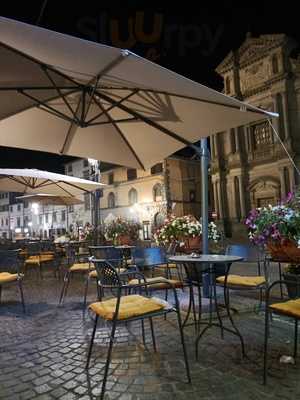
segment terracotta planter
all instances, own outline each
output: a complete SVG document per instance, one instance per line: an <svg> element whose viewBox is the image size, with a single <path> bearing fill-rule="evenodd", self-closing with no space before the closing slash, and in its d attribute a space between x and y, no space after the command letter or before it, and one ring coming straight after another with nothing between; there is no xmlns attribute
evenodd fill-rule
<svg viewBox="0 0 300 400"><path fill-rule="evenodd" d="M300 247L299 249L295 242L290 241L290 242L285 244L283 247L283 249L287 256L291 261L293 263L299 264L300 262Z"/></svg>
<svg viewBox="0 0 300 400"><path fill-rule="evenodd" d="M291 260L287 253L288 249L291 247L291 243L287 241L288 242L282 242L274 243L268 242L267 244L267 248L269 251L273 260L275 261L290 262L291 262Z"/></svg>
<svg viewBox="0 0 300 400"><path fill-rule="evenodd" d="M194 237L189 237L184 239L185 246L184 247L184 251L190 253L195 251L196 252L202 251L201 250L202 244L202 240L201 236L198 236Z"/></svg>
<svg viewBox="0 0 300 400"><path fill-rule="evenodd" d="M131 238L127 235L120 235L117 240L119 246L120 245L132 245L132 243L133 243Z"/></svg>

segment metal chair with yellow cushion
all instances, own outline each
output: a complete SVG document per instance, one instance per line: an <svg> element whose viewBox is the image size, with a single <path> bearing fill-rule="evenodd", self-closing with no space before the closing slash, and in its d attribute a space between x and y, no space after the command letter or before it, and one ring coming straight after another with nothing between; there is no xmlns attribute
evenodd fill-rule
<svg viewBox="0 0 300 400"><path fill-rule="evenodd" d="M261 251L257 248L253 246L247 245L231 245L226 247L226 255L230 255L239 256L243 258L243 263L255 263L259 274L263 268L264 274L262 275L247 275L249 274L242 275L230 274L229 272L230 264L227 268L224 275L218 276L216 279L216 284L224 286L224 291L225 305L229 307L229 290L254 290L259 291L260 304L259 309L262 303L262 297L263 291L267 290L268 282L268 276L266 269L266 265L264 262L264 257Z"/></svg>
<svg viewBox="0 0 300 400"><path fill-rule="evenodd" d="M64 276L62 289L59 300L59 304L63 304L65 298L70 284L71 276L76 274L80 274L84 276L85 285L83 294L84 298L83 304L85 309L86 303L86 294L87 290L86 287L90 272L94 270L94 265L90 262L90 258L88 254L81 254L78 258L77 248L71 245L66 248L66 253L67 269Z"/></svg>
<svg viewBox="0 0 300 400"><path fill-rule="evenodd" d="M112 298L107 300L100 298L98 302L90 304L89 308L95 315L94 325L90 342L87 359L86 368L89 367L92 350L98 322L100 318L111 324L111 331L109 335L110 339L108 349L105 365L100 400L104 399L107 378L112 355L112 352L117 324L126 324L135 321L148 319L150 324L152 338L154 350L156 352L156 347L153 323L152 317L162 316L172 312L176 312L183 351L188 382L191 382L189 367L181 319L179 303L175 289L170 284L170 289L173 289L174 293L175 305L173 306L158 298L147 296L147 290L148 284L144 282L136 285L138 287L143 287L146 294L143 296L138 294L130 295L123 295L124 291L128 289L128 285L123 283L123 276L121 277L111 263L105 260L99 260L93 259L97 271L99 284L102 289L107 288L116 295ZM137 274L137 272L128 272L128 275L132 273Z"/></svg>
<svg viewBox="0 0 300 400"><path fill-rule="evenodd" d="M268 341L270 334L270 313L294 319L294 337L293 356L295 360L297 356L298 344L298 322L300 319L300 283L296 281L289 281L286 279L284 280L279 280L272 283L269 287L266 292L266 301L265 324L264 353L263 381L265 385L267 382L267 363ZM295 297L289 300L271 304L270 297L271 290L277 285L282 285L284 284L288 284L294 287L294 291Z"/></svg>
<svg viewBox="0 0 300 400"><path fill-rule="evenodd" d="M54 251L44 250L43 249L42 243L38 241L39 242L29 242L26 247L26 249L27 257L25 258L24 265L25 270L29 267L36 267L38 270L41 279L43 277L42 270L44 264L47 263L53 263L55 259L55 253Z"/></svg>
<svg viewBox="0 0 300 400"><path fill-rule="evenodd" d="M23 274L20 273L20 263L19 254L20 250L0 250L0 302L1 300L2 288L8 284L17 284L20 292L21 300L24 314L25 312L25 305L23 291L22 282L23 278Z"/></svg>

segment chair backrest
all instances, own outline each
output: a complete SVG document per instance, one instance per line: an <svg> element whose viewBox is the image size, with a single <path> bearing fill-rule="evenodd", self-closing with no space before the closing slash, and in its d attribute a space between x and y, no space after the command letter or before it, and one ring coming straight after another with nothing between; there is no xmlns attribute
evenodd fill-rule
<svg viewBox="0 0 300 400"><path fill-rule="evenodd" d="M89 246L90 255L96 259L101 260L108 260L112 266L116 268L121 267L123 261L122 257L122 253L120 249L118 249L113 246Z"/></svg>
<svg viewBox="0 0 300 400"><path fill-rule="evenodd" d="M20 250L1 250L0 253L0 272L19 273L20 264L19 255Z"/></svg>
<svg viewBox="0 0 300 400"><path fill-rule="evenodd" d="M35 255L39 255L41 252L42 247L41 242L28 242L26 246L28 256Z"/></svg>
<svg viewBox="0 0 300 400"><path fill-rule="evenodd" d="M176 250L178 246L178 242L175 242L175 241L171 243L168 248L166 252L167 254L167 255L171 256L176 254Z"/></svg>
<svg viewBox="0 0 300 400"><path fill-rule="evenodd" d="M160 247L151 247L149 248L137 248L133 249L133 263L139 267L143 267L159 265L165 264L168 262L165 249Z"/></svg>
<svg viewBox="0 0 300 400"><path fill-rule="evenodd" d="M263 253L259 248L252 245L234 244L232 245L227 245L225 253L226 255L239 256L243 258L243 262L259 262L263 260Z"/></svg>
<svg viewBox="0 0 300 400"><path fill-rule="evenodd" d="M99 284L105 287L116 288L121 288L122 284L116 269L115 268L111 263L110 261L102 259L101 260L94 258L92 258L92 262L94 263L97 273Z"/></svg>

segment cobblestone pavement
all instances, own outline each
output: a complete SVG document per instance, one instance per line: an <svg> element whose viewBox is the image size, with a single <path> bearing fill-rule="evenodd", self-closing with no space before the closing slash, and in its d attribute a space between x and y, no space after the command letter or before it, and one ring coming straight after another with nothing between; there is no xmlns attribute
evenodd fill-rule
<svg viewBox="0 0 300 400"><path fill-rule="evenodd" d="M130 327L130 332L124 328L118 329L118 340L114 347L111 367L107 387L107 398L125 400L183 400L192 399L211 400L300 399L300 366L279 363L280 355L292 353L293 328L291 324L285 321L275 319L272 324L270 343L270 375L267 387L262 386L262 355L264 328L263 316L244 309L235 315L235 320L245 338L247 357L242 360L238 338L226 333L223 341L220 336L220 332L215 328L209 330L200 341L200 352L199 362L195 361L194 346L195 335L193 326L185 328L186 338L192 374L192 384L187 384L178 331L176 327L175 319L170 316L165 320L161 317L155 320L158 352L154 353L151 346L150 336L147 328L147 347L142 345L140 324L136 323ZM106 355L107 333L106 327L100 325L97 332L90 368L87 374L84 369L88 344L91 333L92 322L88 313L83 317L82 307L83 287L80 275L73 279L63 307L56 307L62 282L48 272L42 281L33 274L27 276L24 282L24 291L28 314L22 315L18 292L13 285L3 290L0 312L0 400L37 399L41 400L54 399L68 400L75 399L98 399L101 388L101 379ZM249 304L252 300L248 298L239 299L232 295L232 305L237 299L240 304ZM90 286L89 301L95 300L95 286Z"/></svg>

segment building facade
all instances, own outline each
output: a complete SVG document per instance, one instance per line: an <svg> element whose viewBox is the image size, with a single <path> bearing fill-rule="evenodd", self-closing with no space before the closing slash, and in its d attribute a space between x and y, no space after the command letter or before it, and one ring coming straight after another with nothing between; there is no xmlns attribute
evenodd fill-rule
<svg viewBox="0 0 300 400"><path fill-rule="evenodd" d="M101 173L102 178L101 182L107 185L103 190L103 196L100 203L101 213L101 218L104 223L119 216L129 219L133 219L140 222L143 227L143 234L142 239L150 239L152 233L163 221L167 214L171 212L176 215L192 214L199 217L200 213L200 162L176 157L170 157L163 162L156 164L151 168L144 171L120 167Z"/></svg>
<svg viewBox="0 0 300 400"><path fill-rule="evenodd" d="M285 147L297 165L300 166L300 57L292 56L298 44L283 34L265 35L255 38L248 34L245 41L238 50L230 52L217 68L216 72L224 78L224 93L254 105L280 113L280 118L272 120L278 136L273 130L268 121L255 123L213 135L210 139L212 160L211 167L211 172L213 199L213 207L227 235L239 235L246 232L243 221L251 208L263 206L267 204L275 204L289 192L299 182L299 178L284 148Z"/></svg>
<svg viewBox="0 0 300 400"><path fill-rule="evenodd" d="M171 212L176 215L192 214L198 217L200 216L200 162L178 157L171 157L144 171L122 167L115 167L101 172L101 179L99 171L95 170L95 166L86 159L81 159L65 164L65 174L87 179L98 180L105 184L100 194L99 213L101 223L107 222L114 218L121 217L138 221L142 226L141 239L147 240L151 238L154 229L161 224L167 214ZM42 206L36 203L24 202L17 199L15 194L0 193L0 227L1 237L13 238L19 236L41 237L46 238L62 234L67 231L73 232L88 224L93 224L94 202L91 194L85 194L79 197L83 204L66 207L62 206Z"/></svg>

